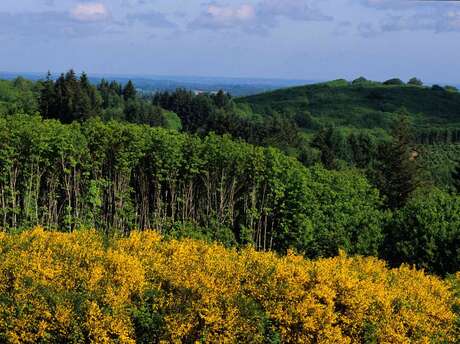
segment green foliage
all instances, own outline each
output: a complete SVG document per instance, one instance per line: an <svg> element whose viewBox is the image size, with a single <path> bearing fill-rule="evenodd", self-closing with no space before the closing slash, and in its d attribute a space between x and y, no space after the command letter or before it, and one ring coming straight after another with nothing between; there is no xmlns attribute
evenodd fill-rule
<svg viewBox="0 0 460 344"><path fill-rule="evenodd" d="M279 90L237 99L239 104L248 103L254 112L265 114L271 109L283 113L289 111L296 114L308 111L316 123L323 126L332 125L336 127L345 126L359 128L382 128L389 129L395 118L394 114L402 107L406 108L414 123L416 129L439 127L447 125L458 128L460 124L459 110L460 106L460 93L433 90L429 87L414 87L413 83L406 85L399 82L395 85L385 85L380 83L368 81L362 77L351 83L343 82L345 81L310 85Z"/></svg>
<svg viewBox="0 0 460 344"><path fill-rule="evenodd" d="M40 112L44 118L58 119L62 122L69 123L76 121L84 121L94 117L100 117L106 120L116 120L153 126L160 126L176 130L182 129L180 119L172 113L160 108L152 103L150 99L141 98L138 94L133 83L129 81L124 87L116 82L108 82L104 79L96 86L91 85L85 72L78 78L72 69L67 73L62 75L54 82L49 72L45 81L39 83L41 90L39 100L39 106Z"/></svg>
<svg viewBox="0 0 460 344"><path fill-rule="evenodd" d="M460 95L452 90L422 87L416 79L406 85L394 80L386 85L360 78L350 83L344 80L283 90L236 100L223 92L196 95L184 90L160 93L150 97L138 94L132 82L124 85L103 80L96 86L91 85L85 73L78 78L72 70L54 82L49 75L45 81L33 83L20 78L11 82L0 81L0 174L0 227L13 231L42 223L46 228L70 231L83 227L92 227L108 233L125 233L133 229L157 228L170 238L190 237L207 241L218 241L228 246L252 245L259 250L284 252L294 249L309 257L334 257L341 249L351 254L374 255L382 251L394 264L409 262L437 273L451 272L458 262L453 247L458 244L456 237L456 197L444 194L429 201L433 214L414 215L423 202L411 198L420 181L420 165L434 184L451 191L457 187L460 173L454 164L459 158L460 136L459 121ZM149 309L144 307L139 317L139 326L149 326ZM33 114L39 111L47 118L14 114L25 112ZM387 132L402 114L408 121L399 121L393 131ZM396 213L389 223L389 208ZM265 331L273 326L265 324Z"/></svg>
<svg viewBox="0 0 460 344"><path fill-rule="evenodd" d="M335 169L337 166L337 156L338 152L342 146L342 142L343 136L337 136L336 134L341 132L336 131L332 128L328 128L326 129L322 129L317 133L312 142L312 146L318 149L321 153L321 161L324 166L329 169Z"/></svg>
<svg viewBox="0 0 460 344"><path fill-rule="evenodd" d="M38 95L40 86L32 82L22 78L18 78L12 81L0 80L0 114L27 113L32 114L38 112Z"/></svg>
<svg viewBox="0 0 460 344"><path fill-rule="evenodd" d="M417 145L416 150L420 152L420 157L419 161L421 166L421 170L428 174L430 179L434 185L444 190L455 190L455 185L456 175L455 171L457 165L460 160L460 144L435 144L433 145Z"/></svg>
<svg viewBox="0 0 460 344"><path fill-rule="evenodd" d="M160 312L157 309L157 303L158 291L154 290L146 290L141 301L132 308L132 319L136 337L136 343L141 344L149 344L158 342L163 330L165 323L164 319Z"/></svg>
<svg viewBox="0 0 460 344"><path fill-rule="evenodd" d="M453 184L455 190L459 195L460 193L460 162L457 162L457 164L452 174Z"/></svg>
<svg viewBox="0 0 460 344"><path fill-rule="evenodd" d="M305 209L302 214L309 219L311 224L310 231L301 235L304 240L302 247L298 247L299 251L304 252L310 257L326 257L338 255L340 249L351 254L370 255L378 255L383 236L381 230L386 218L385 213L380 210L382 203L378 193L367 181L362 175L352 170L339 172L335 171L326 171L321 168L313 168L310 177L312 181L307 184L312 200L306 200L304 205ZM344 214L354 214L349 216Z"/></svg>
<svg viewBox="0 0 460 344"><path fill-rule="evenodd" d="M420 192L411 199L406 206L395 213L393 221L389 223L386 233L384 257L395 266L405 262L438 274L444 274L457 272L460 262L460 197L435 189Z"/></svg>
<svg viewBox="0 0 460 344"><path fill-rule="evenodd" d="M369 81L367 79L363 77L360 77L352 81L352 85L356 85L360 84L359 85L365 84Z"/></svg>
<svg viewBox="0 0 460 344"><path fill-rule="evenodd" d="M445 91L445 88L439 85L436 84L434 85L430 88L434 91L441 92Z"/></svg>
<svg viewBox="0 0 460 344"><path fill-rule="evenodd" d="M123 89L122 94L123 92L123 97L125 101L134 100L136 99L137 92L131 80L130 79Z"/></svg>
<svg viewBox="0 0 460 344"><path fill-rule="evenodd" d="M406 84L401 80L397 78L392 78L394 79L390 79L382 83L385 85L390 86L402 86Z"/></svg>
<svg viewBox="0 0 460 344"><path fill-rule="evenodd" d="M182 130L182 124L180 118L176 113L169 111L167 111L163 110L163 115L165 122L164 127L170 129L180 131Z"/></svg>
<svg viewBox="0 0 460 344"><path fill-rule="evenodd" d="M413 191L419 186L419 174L418 153L414 148L409 124L407 117L401 117L400 121L397 122L392 132L393 137L392 141L382 144L379 148L378 158L374 172L373 170L375 182L381 192L386 198L386 203L389 208L394 209L402 207L410 196Z"/></svg>
<svg viewBox="0 0 460 344"><path fill-rule="evenodd" d="M423 86L423 82L419 79L415 77L411 78L408 82L408 85L417 86Z"/></svg>
<svg viewBox="0 0 460 344"><path fill-rule="evenodd" d="M211 241L219 241L228 246L251 244L261 250L275 249L283 252L292 247L311 256L327 256L336 254L340 248L352 253L373 253L379 239L378 229L382 218L378 193L358 172L330 172L318 167L308 169L296 160L275 149L257 147L213 134L201 138L159 128L91 119L81 124L64 125L54 120L19 115L0 118L1 145L0 150L0 193L3 197L0 203L0 219L3 229L21 228L35 224L71 231L81 227L92 227L108 232L124 233L134 228L157 228L172 237L193 237Z"/></svg>
<svg viewBox="0 0 460 344"><path fill-rule="evenodd" d="M298 121L308 121L308 114L303 118L283 115L275 111L268 113L264 116L253 115L249 108L238 107L230 96L221 91L213 95L203 94L196 94L179 88L176 92L166 92L154 94L153 104L173 112L179 116L184 131L203 135L212 132L219 134L229 134L235 138L240 138L249 143L266 146L275 146L295 156L299 156L301 151L305 148L306 144L301 135L296 123Z"/></svg>

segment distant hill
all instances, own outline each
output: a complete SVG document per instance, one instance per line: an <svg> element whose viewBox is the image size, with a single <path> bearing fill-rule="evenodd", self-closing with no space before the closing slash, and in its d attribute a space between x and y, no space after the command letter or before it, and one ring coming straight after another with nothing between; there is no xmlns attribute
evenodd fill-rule
<svg viewBox="0 0 460 344"><path fill-rule="evenodd" d="M402 112L408 112L413 119L414 125L419 128L446 127L460 127L460 93L453 88L436 86L386 85L382 83L368 81L351 83L344 80L337 80L331 82L288 88L237 99L240 104L248 104L254 112L263 114L272 111L294 114L299 120L300 126L311 129L323 125L347 126L361 128L388 128L396 114Z"/></svg>
<svg viewBox="0 0 460 344"><path fill-rule="evenodd" d="M302 85L308 83L313 83L313 81L280 79L244 78L210 77L170 76L109 75L96 75L89 77L92 83L98 83L103 79L114 81L124 84L132 80L138 89L146 93L153 93L161 91L174 91L179 88L186 89L197 93L204 92L210 93L222 90L237 97L251 95L273 90L281 88ZM0 79L11 80L19 76L35 81L45 79L46 73L30 73L0 72ZM58 78L60 74L53 74L53 78Z"/></svg>

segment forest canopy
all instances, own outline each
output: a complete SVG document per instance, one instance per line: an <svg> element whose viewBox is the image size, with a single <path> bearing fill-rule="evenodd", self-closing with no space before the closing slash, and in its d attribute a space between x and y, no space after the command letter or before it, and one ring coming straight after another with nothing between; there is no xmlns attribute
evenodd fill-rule
<svg viewBox="0 0 460 344"><path fill-rule="evenodd" d="M87 75L70 71L54 80L50 77L36 83L21 79L0 82L0 135L0 225L6 230L12 231L40 224L49 229L72 231L82 228L95 228L107 234L128 233L134 229L157 229L168 238L192 237L239 247L251 245L259 250L286 253L290 248L309 258L336 256L340 250L353 254L378 256L395 266L406 262L442 275L458 271L460 254L456 248L460 238L457 215L459 168L454 106L458 98L454 91L435 91L413 80L407 84L371 82L363 78L350 83L344 80L236 99L223 92L200 94L184 90L146 94L131 82L124 84L102 80L98 85L91 84ZM385 124L378 128L346 127L339 121L330 123L318 121L319 117L332 119L339 107L351 112L342 119L349 118L358 104L375 107L379 99L398 104L394 112L381 112ZM416 117L440 118L440 107L451 124L431 129L419 127ZM437 104L425 107L412 101L421 92ZM417 215L425 204L430 204L423 218Z"/></svg>

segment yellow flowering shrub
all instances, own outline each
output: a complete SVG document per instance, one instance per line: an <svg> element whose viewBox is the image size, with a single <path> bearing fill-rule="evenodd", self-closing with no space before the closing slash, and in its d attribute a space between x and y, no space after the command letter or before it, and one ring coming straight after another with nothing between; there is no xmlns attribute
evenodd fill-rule
<svg viewBox="0 0 460 344"><path fill-rule="evenodd" d="M135 232L128 238L106 240L94 231L85 231L68 234L49 232L37 229L15 235L0 234L0 342L9 343L191 343L196 342L227 343L454 343L459 341L455 310L459 305L459 297L452 285L460 285L460 273L450 283L411 268L388 269L384 262L371 258L350 258L343 255L332 259L309 261L291 253L283 257L270 253L260 253L250 248L239 251L191 240L167 241L154 231Z"/></svg>

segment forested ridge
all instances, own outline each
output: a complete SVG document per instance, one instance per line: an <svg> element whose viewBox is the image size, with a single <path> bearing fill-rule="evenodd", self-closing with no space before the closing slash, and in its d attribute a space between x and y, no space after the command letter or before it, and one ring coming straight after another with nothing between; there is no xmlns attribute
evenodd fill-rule
<svg viewBox="0 0 460 344"><path fill-rule="evenodd" d="M416 79L405 85L398 78L379 84L360 79L350 83L342 81L236 99L222 91L201 95L184 90L147 95L130 82L123 84L103 80L94 86L87 77L70 71L57 79L0 81L0 275L0 339L9 342L97 342L96 337L106 342L216 341L243 342L378 342L390 337L395 342L455 342L459 339L460 197L460 162L456 112L457 90L447 87L425 87ZM400 105L379 114L362 109L358 122L354 109L363 105L352 98L373 88ZM422 100L415 108L410 94L421 94L435 102L425 108ZM361 119L379 117L379 124L364 125ZM439 123L433 129L422 125L424 118ZM355 95L345 101L341 92ZM342 117L336 110L351 111Z"/></svg>
<svg viewBox="0 0 460 344"><path fill-rule="evenodd" d="M249 104L256 112L263 112L269 109L285 112L290 112L302 119L304 116L304 123L299 123L301 127L312 129L331 124L335 125L362 128L390 128L394 115L403 109L412 117L415 126L427 132L431 129L445 129L449 127L460 129L460 115L459 110L460 94L456 88L451 86L442 87L438 85L426 86L418 79L413 79L406 83L398 79L392 79L382 83L360 78L350 82L342 79L329 82L278 90L238 99L238 102ZM305 121L306 117L310 121Z"/></svg>

